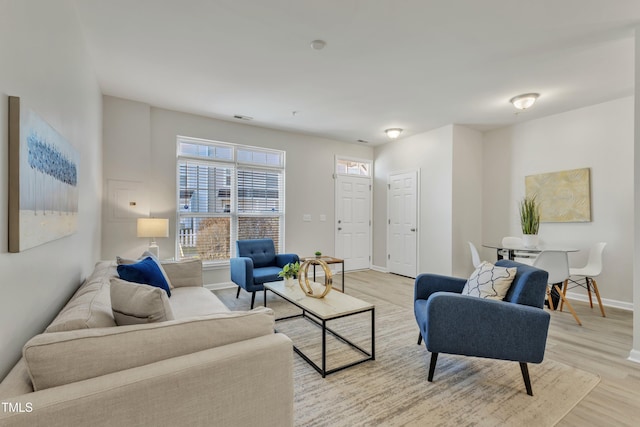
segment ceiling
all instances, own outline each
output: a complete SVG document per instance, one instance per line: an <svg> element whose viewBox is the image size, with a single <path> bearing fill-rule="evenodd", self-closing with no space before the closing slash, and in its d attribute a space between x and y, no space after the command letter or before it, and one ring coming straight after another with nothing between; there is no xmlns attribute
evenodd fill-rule
<svg viewBox="0 0 640 427"><path fill-rule="evenodd" d="M170 0L74 0L103 94L149 103L154 106L233 121L236 114L254 118L248 124L319 136L354 143L362 139L373 145L387 142L384 128L403 127L402 138L453 123L488 130L634 94L634 27L640 25L640 0ZM525 92L538 92L542 94L533 108L516 115L508 99ZM325 49L313 50L309 42L316 39L327 41Z"/></svg>

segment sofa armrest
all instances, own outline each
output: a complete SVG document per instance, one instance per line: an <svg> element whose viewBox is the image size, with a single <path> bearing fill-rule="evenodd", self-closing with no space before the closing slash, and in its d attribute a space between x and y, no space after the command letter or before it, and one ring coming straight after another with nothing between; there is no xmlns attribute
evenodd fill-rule
<svg viewBox="0 0 640 427"><path fill-rule="evenodd" d="M425 304L424 311L426 318L421 328L426 327L426 333L422 333L427 347L430 351L535 363L540 363L543 359L550 319L550 315L542 309L518 304L463 295L440 292L434 294L426 301L419 301L415 304ZM458 327L452 328L453 323Z"/></svg>
<svg viewBox="0 0 640 427"><path fill-rule="evenodd" d="M247 257L237 257L233 258L230 258L230 273L232 282L240 286L245 287L249 284L253 284L253 271L254 267L252 258Z"/></svg>
<svg viewBox="0 0 640 427"><path fill-rule="evenodd" d="M425 300L429 298L432 293L439 292L448 292L461 293L467 280L465 279L433 274L421 274L415 279L414 294L414 301L420 299Z"/></svg>
<svg viewBox="0 0 640 427"><path fill-rule="evenodd" d="M160 361L261 336L273 335L275 323L273 310L262 307L251 311L235 311L163 322L106 328L85 329L63 332L41 334L34 337L25 344L23 353L34 390L42 390Z"/></svg>
<svg viewBox="0 0 640 427"><path fill-rule="evenodd" d="M171 426L181 425L198 426L222 425L279 427L293 425L293 354L291 341L283 334L271 334L146 365L3 400L14 405L18 403L25 412L0 411L0 425L7 427L63 427L89 424L93 426L136 425ZM251 403L251 410L247 410L247 402Z"/></svg>

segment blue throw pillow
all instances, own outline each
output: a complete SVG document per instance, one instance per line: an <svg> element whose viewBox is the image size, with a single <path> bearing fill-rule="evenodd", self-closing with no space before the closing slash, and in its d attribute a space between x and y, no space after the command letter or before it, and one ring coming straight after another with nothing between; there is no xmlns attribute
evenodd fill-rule
<svg viewBox="0 0 640 427"><path fill-rule="evenodd" d="M154 286L165 290L168 296L171 296L170 288L162 272L155 261L150 257L143 258L143 260L133 264L123 264L117 266L117 271L121 279L132 282Z"/></svg>

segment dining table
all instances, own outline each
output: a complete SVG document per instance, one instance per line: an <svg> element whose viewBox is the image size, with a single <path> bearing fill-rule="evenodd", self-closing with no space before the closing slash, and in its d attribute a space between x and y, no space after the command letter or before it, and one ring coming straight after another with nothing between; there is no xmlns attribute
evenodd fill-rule
<svg viewBox="0 0 640 427"><path fill-rule="evenodd" d="M482 246L488 248L496 249L497 259L504 259L506 254L506 258L513 260L517 257L526 256L534 258L541 252L547 250L568 252L566 253L577 252L581 249L553 244L544 244L533 247L527 247L523 245L505 245L497 243L489 243L483 243Z"/></svg>

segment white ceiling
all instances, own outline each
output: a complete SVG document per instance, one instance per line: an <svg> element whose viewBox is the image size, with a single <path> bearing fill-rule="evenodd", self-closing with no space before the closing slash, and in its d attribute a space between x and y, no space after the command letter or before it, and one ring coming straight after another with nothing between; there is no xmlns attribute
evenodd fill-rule
<svg viewBox="0 0 640 427"><path fill-rule="evenodd" d="M634 27L640 25L640 0L192 0L74 0L103 93L147 103L160 107L229 120L238 114L254 117L250 124L320 136L350 142L363 138L373 145L387 142L383 130L390 127L402 127L405 137L453 123L485 130L634 94ZM516 116L508 99L528 91L542 94L534 107ZM324 50L312 50L309 43L315 39L327 41Z"/></svg>

